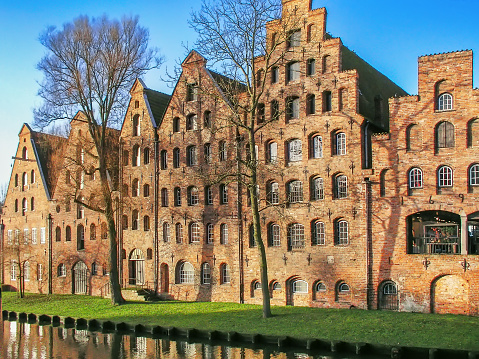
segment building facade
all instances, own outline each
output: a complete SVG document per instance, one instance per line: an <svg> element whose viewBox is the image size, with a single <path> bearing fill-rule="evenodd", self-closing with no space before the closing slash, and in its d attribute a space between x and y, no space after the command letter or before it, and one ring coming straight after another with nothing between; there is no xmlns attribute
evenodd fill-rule
<svg viewBox="0 0 479 359"><path fill-rule="evenodd" d="M477 315L479 303L477 292L479 218L476 206L479 183L477 93L472 87L472 51L467 51L419 57L419 95L411 96L326 32L326 9L312 9L310 0L283 0L283 16L267 25L267 49L274 43L277 35L289 23L287 39L272 56L276 64L258 77L265 80L265 90L254 119L260 128L255 137L259 182L260 221L269 269L269 283L261 283L258 250L252 234L252 216L246 187L235 177L243 160L248 160L245 135L231 120L236 114L227 84L241 92L242 86L207 68L207 60L193 50L182 64L182 73L171 96L147 88L141 80L135 81L121 131L112 137L112 152L117 154L112 176L115 190L121 282L124 288L140 286L150 288L163 297L182 300L262 303L261 285L269 285L272 304L470 314ZM5 243L23 243L32 247L38 266L50 275L49 280L26 284L27 291L103 294L108 283L108 250L103 220L97 213L70 201L80 195L93 200L97 190L94 172L94 156L87 144L88 130L80 114L73 121L69 139L55 139L59 143L50 150L37 151L39 138L54 138L33 132L26 124L22 129L5 208ZM33 258L15 259L11 249L4 262L5 283L18 289L18 263L33 262ZM59 152L65 154L61 167L52 164ZM257 58L256 69L265 67L264 58ZM236 94L239 101L248 101L247 94ZM33 244L33 229L39 239Z"/></svg>

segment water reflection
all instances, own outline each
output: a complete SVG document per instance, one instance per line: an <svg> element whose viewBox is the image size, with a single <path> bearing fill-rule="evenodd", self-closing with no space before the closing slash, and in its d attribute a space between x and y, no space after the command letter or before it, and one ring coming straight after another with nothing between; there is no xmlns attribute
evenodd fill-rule
<svg viewBox="0 0 479 359"><path fill-rule="evenodd" d="M0 353L0 358L11 359L75 359L105 358L118 359L145 359L154 358L171 359L175 358L190 359L263 359L267 358L276 359L347 359L343 356L339 356L293 352L281 352L266 347L258 349L234 347L223 345L212 345L204 343L192 343L180 340L174 341L167 339L157 339L132 335L121 335L109 333L94 332L72 328L56 327L12 321L0 321L0 333L3 333L3 341ZM348 356L352 358L356 356Z"/></svg>

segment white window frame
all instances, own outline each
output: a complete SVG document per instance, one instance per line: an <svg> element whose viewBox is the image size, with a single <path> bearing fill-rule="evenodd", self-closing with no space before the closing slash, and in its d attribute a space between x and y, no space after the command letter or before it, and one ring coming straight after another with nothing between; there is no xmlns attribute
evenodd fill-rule
<svg viewBox="0 0 479 359"><path fill-rule="evenodd" d="M319 177L314 177L311 181L311 200L323 200L324 198L324 182L323 178Z"/></svg>
<svg viewBox="0 0 479 359"><path fill-rule="evenodd" d="M229 267L226 263L222 263L220 267L221 271L220 270L221 276L221 284L230 284L231 280Z"/></svg>
<svg viewBox="0 0 479 359"><path fill-rule="evenodd" d="M323 156L322 137L318 135L314 135L311 139L311 158L315 159L324 157Z"/></svg>
<svg viewBox="0 0 479 359"><path fill-rule="evenodd" d="M293 223L288 226L288 243L291 249L292 248L304 248L305 246L305 236L304 225L303 225L299 223Z"/></svg>
<svg viewBox="0 0 479 359"><path fill-rule="evenodd" d="M438 185L440 188L451 187L453 186L453 171L451 167L447 166L441 166L438 171Z"/></svg>
<svg viewBox="0 0 479 359"><path fill-rule="evenodd" d="M220 184L220 192L221 204L227 204L228 202L228 186L225 184Z"/></svg>
<svg viewBox="0 0 479 359"><path fill-rule="evenodd" d="M11 260L10 277L11 281L16 281L17 279L17 266L18 264L16 260Z"/></svg>
<svg viewBox="0 0 479 359"><path fill-rule="evenodd" d="M292 284L292 292L296 294L307 294L308 292L308 284L306 281L298 279L299 280L295 280Z"/></svg>
<svg viewBox="0 0 479 359"><path fill-rule="evenodd" d="M288 197L289 203L298 203L303 202L303 185L302 181L298 180L294 180L288 183Z"/></svg>
<svg viewBox="0 0 479 359"><path fill-rule="evenodd" d="M271 182L268 184L269 188L269 194L268 192L269 198L269 202L272 204L279 204L279 184L276 182Z"/></svg>
<svg viewBox="0 0 479 359"><path fill-rule="evenodd" d="M349 225L347 221L345 220L338 220L336 224L336 243L334 244L342 246L349 245Z"/></svg>
<svg viewBox="0 0 479 359"><path fill-rule="evenodd" d="M163 241L168 243L169 241L170 243L171 237L170 224L168 222L164 222L162 228L163 226Z"/></svg>
<svg viewBox="0 0 479 359"><path fill-rule="evenodd" d="M211 283L211 268L209 264L209 263L206 262L202 264L202 284L205 285L210 285Z"/></svg>
<svg viewBox="0 0 479 359"><path fill-rule="evenodd" d="M275 164L277 163L278 159L278 147L277 143L272 141L268 143L268 159L267 157L268 163Z"/></svg>
<svg viewBox="0 0 479 359"><path fill-rule="evenodd" d="M270 226L270 237L271 235L270 242L271 246L275 247L279 247L281 245L281 241L280 226L276 223L272 223Z"/></svg>
<svg viewBox="0 0 479 359"><path fill-rule="evenodd" d="M197 155L196 146L192 145L187 148L188 165L189 167L196 166L197 164Z"/></svg>
<svg viewBox="0 0 479 359"><path fill-rule="evenodd" d="M26 228L24 230L24 244L28 244L29 230L30 229Z"/></svg>
<svg viewBox="0 0 479 359"><path fill-rule="evenodd" d="M289 162L293 162L302 161L302 143L300 139L293 139L288 142L288 158Z"/></svg>
<svg viewBox="0 0 479 359"><path fill-rule="evenodd" d="M346 155L347 151L347 149L346 134L343 132L338 132L335 137L336 143L336 154L339 155Z"/></svg>
<svg viewBox="0 0 479 359"><path fill-rule="evenodd" d="M423 188L423 173L421 169L416 167L410 170L408 176L408 185L410 189L414 189Z"/></svg>
<svg viewBox="0 0 479 359"><path fill-rule="evenodd" d="M30 281L30 265L29 261L25 261L23 264L23 275L24 281Z"/></svg>
<svg viewBox="0 0 479 359"><path fill-rule="evenodd" d="M12 245L13 241L13 230L8 230L7 233L7 243L8 245Z"/></svg>
<svg viewBox="0 0 479 359"><path fill-rule="evenodd" d="M31 232L32 236L32 244L37 244L37 230L36 228L32 228L32 234Z"/></svg>
<svg viewBox="0 0 479 359"><path fill-rule="evenodd" d="M439 94L437 106L438 111L448 111L453 110L453 96L449 93L444 93L440 95Z"/></svg>
<svg viewBox="0 0 479 359"><path fill-rule="evenodd" d="M472 186L478 186L479 184L479 164L474 164L470 167L469 172L469 184Z"/></svg>
<svg viewBox="0 0 479 359"><path fill-rule="evenodd" d="M193 186L192 186L188 188L188 205L191 206L195 206L199 204L199 192L197 187Z"/></svg>
<svg viewBox="0 0 479 359"><path fill-rule="evenodd" d="M220 227L220 244L227 244L228 242L228 226L226 223L222 223Z"/></svg>
<svg viewBox="0 0 479 359"><path fill-rule="evenodd" d="M184 262L180 265L180 269L179 278L180 284L194 284L194 269L193 265L188 262Z"/></svg>
<svg viewBox="0 0 479 359"><path fill-rule="evenodd" d="M176 243L180 244L181 243L183 242L183 225L180 223L176 223L175 226L175 235Z"/></svg>
<svg viewBox="0 0 479 359"><path fill-rule="evenodd" d="M42 281L43 279L43 265L40 263L38 263L37 266L37 281Z"/></svg>
<svg viewBox="0 0 479 359"><path fill-rule="evenodd" d="M213 244L214 242L214 224L210 223L208 223L206 227L206 240L207 244Z"/></svg>
<svg viewBox="0 0 479 359"><path fill-rule="evenodd" d="M312 225L312 231L311 235L312 237L312 245L325 245L325 227L324 222L318 221L314 221Z"/></svg>
<svg viewBox="0 0 479 359"><path fill-rule="evenodd" d="M198 223L196 222L192 222L189 227L189 239L190 243L199 243L200 241L200 227Z"/></svg>
<svg viewBox="0 0 479 359"><path fill-rule="evenodd" d="M341 174L336 176L335 180L336 192L336 198L339 199L347 198L348 196L348 180L346 175Z"/></svg>

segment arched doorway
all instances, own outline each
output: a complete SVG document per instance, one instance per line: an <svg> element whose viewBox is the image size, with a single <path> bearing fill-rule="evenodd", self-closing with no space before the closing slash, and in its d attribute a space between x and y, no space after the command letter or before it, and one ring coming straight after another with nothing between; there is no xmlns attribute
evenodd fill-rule
<svg viewBox="0 0 479 359"><path fill-rule="evenodd" d="M163 293L168 293L169 291L169 268L167 264L166 263L162 263L160 267L160 291Z"/></svg>
<svg viewBox="0 0 479 359"><path fill-rule="evenodd" d="M464 279L456 275L445 275L432 282L431 287L431 312L445 314L443 313L462 314L468 315L470 306L469 299L469 283Z"/></svg>
<svg viewBox="0 0 479 359"><path fill-rule="evenodd" d="M88 271L87 267L85 263L80 261L73 266L72 273L72 282L73 286L72 290L73 294L87 294L87 281Z"/></svg>
<svg viewBox="0 0 479 359"><path fill-rule="evenodd" d="M129 285L143 285L145 280L144 275L144 264L145 260L142 251L139 249L135 249L130 253L129 264Z"/></svg>
<svg viewBox="0 0 479 359"><path fill-rule="evenodd" d="M378 310L389 310L398 311L398 293L396 283L392 281L388 280L381 283L379 287L378 294Z"/></svg>

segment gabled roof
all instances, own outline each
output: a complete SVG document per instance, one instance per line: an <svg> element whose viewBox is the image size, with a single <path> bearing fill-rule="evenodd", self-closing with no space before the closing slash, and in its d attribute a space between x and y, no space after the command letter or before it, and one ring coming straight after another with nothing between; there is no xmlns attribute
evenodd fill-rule
<svg viewBox="0 0 479 359"><path fill-rule="evenodd" d="M389 117L388 99L395 96L403 96L408 94L404 90L361 58L355 53L342 45L342 70L344 71L356 69L359 75L359 87L360 91L359 100L359 113L381 129L385 130L389 129ZM379 95L382 99L381 104L381 117L379 117L375 108L375 100Z"/></svg>
<svg viewBox="0 0 479 359"><path fill-rule="evenodd" d="M144 91L146 104L148 105L151 112L152 119L154 119L154 127L156 127L161 121L169 103L171 96L158 91L153 90L145 87Z"/></svg>
<svg viewBox="0 0 479 359"><path fill-rule="evenodd" d="M247 89L246 85L236 80L220 74L212 70L206 69L209 73L222 92L225 97L231 102L233 96L246 91Z"/></svg>

